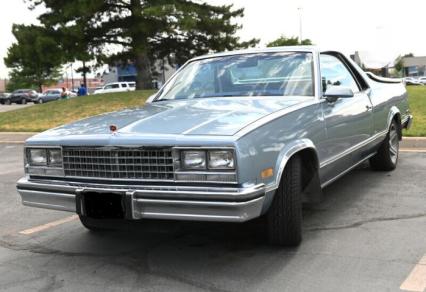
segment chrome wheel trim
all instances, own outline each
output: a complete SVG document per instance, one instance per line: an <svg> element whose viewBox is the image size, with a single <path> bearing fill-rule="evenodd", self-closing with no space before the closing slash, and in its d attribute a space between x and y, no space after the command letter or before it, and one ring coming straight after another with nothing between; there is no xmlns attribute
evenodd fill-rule
<svg viewBox="0 0 426 292"><path fill-rule="evenodd" d="M389 133L389 148L390 158L393 164L396 164L398 158L399 146L399 139L397 129L395 125L396 124L392 124Z"/></svg>

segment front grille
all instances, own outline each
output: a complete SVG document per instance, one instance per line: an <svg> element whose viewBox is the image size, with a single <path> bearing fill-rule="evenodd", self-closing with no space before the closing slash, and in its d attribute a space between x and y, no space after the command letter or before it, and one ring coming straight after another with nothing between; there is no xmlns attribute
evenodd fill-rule
<svg viewBox="0 0 426 292"><path fill-rule="evenodd" d="M171 148L160 149L122 148L112 148L63 147L63 161L65 176L72 177L110 179L162 180L174 180L174 170L172 152Z"/></svg>

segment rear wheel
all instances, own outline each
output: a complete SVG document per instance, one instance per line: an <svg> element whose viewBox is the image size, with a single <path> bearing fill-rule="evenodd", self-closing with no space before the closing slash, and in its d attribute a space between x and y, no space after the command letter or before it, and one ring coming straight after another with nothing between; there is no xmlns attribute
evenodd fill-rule
<svg viewBox="0 0 426 292"><path fill-rule="evenodd" d="M37 100L37 103L40 104L44 103L44 100L41 98Z"/></svg>
<svg viewBox="0 0 426 292"><path fill-rule="evenodd" d="M6 99L4 102L5 105L11 105L11 100L10 99Z"/></svg>
<svg viewBox="0 0 426 292"><path fill-rule="evenodd" d="M377 170L386 171L390 171L395 169L397 165L399 154L399 137L398 130L399 130L397 122L393 120L390 127L389 131L384 141L378 150L377 154L370 159L370 165L372 169Z"/></svg>
<svg viewBox="0 0 426 292"><path fill-rule="evenodd" d="M23 105L24 105L28 102L27 101L24 97L24 99L22 99L20 103Z"/></svg>
<svg viewBox="0 0 426 292"><path fill-rule="evenodd" d="M301 194L302 190L301 160L299 156L296 155L289 160L284 170L279 187L275 195L271 206L267 214L268 235L269 241L272 244L287 246L298 246L302 239L302 198Z"/></svg>

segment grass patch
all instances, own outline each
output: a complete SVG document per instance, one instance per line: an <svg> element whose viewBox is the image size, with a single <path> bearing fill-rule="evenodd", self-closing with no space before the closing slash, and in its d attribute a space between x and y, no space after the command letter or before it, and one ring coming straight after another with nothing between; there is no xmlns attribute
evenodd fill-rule
<svg viewBox="0 0 426 292"><path fill-rule="evenodd" d="M62 100L34 106L0 114L0 132L39 132L80 119L106 112L110 112L126 108L135 107L144 105L145 101L155 91L134 91L136 92L116 93L79 97L67 100ZM404 131L404 136L421 136L426 137L426 86L408 86L410 108L414 116L414 120L412 128L408 131Z"/></svg>
<svg viewBox="0 0 426 292"><path fill-rule="evenodd" d="M412 128L408 131L404 131L404 136L426 137L426 86L407 86L409 99L410 109L414 117Z"/></svg>
<svg viewBox="0 0 426 292"><path fill-rule="evenodd" d="M135 91L131 92L115 93L78 97L66 100L61 100L33 106L8 112L0 113L0 132L39 132L71 122L77 120L106 112L110 112L126 108L136 107L144 105L146 99L156 91Z"/></svg>

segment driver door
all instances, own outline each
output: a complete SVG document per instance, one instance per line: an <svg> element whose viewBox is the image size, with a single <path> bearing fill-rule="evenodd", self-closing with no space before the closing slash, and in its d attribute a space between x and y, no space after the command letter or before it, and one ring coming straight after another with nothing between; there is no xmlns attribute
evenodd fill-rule
<svg viewBox="0 0 426 292"><path fill-rule="evenodd" d="M349 65L343 56L332 54L320 54L320 60L322 87L323 93L331 86L343 86L352 89L354 96L350 98L340 98L333 102L329 102L324 98L321 104L327 132L327 140L324 145L324 149L322 165L322 172L323 182L327 182L346 170L367 156L369 153L363 145L372 137L374 131L372 109L372 104L368 95L369 90L362 90L361 86L352 73Z"/></svg>

